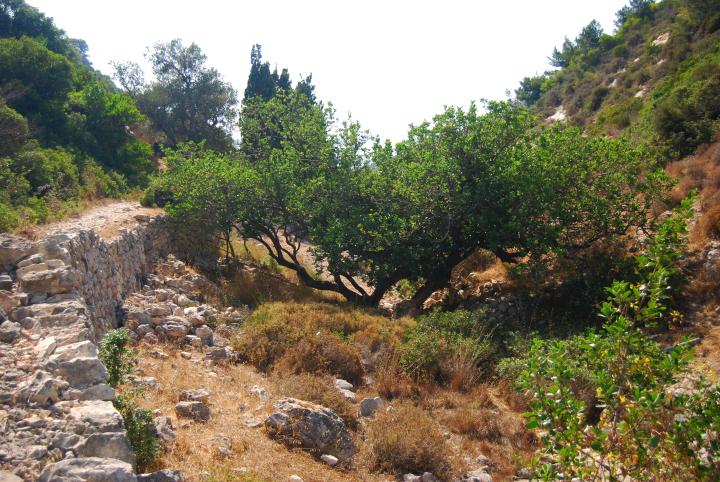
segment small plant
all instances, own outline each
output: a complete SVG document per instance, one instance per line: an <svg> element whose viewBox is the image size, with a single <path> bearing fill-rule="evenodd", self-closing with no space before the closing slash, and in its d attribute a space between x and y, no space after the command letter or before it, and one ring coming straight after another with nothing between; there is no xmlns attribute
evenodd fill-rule
<svg viewBox="0 0 720 482"><path fill-rule="evenodd" d="M99 356L108 371L109 376L108 380L108 384L115 388L121 384L125 383L128 375L132 373L137 363L137 358L134 352L127 345L130 339L130 332L125 328L119 328L106 333L101 342Z"/></svg>
<svg viewBox="0 0 720 482"><path fill-rule="evenodd" d="M151 411L146 409L138 408L136 403L131 395L120 395L113 402L113 404L123 417L125 427L130 443L137 458L137 463L140 469L149 467L156 461L160 454L161 448L153 421L153 415Z"/></svg>
<svg viewBox="0 0 720 482"><path fill-rule="evenodd" d="M143 468L151 466L160 455L160 445L158 441L151 411L146 409L138 408L134 398L140 394L137 390L129 390L117 396L112 403L122 416L129 440L137 459L138 467ZM106 367L109 375L108 382L111 386L116 388L126 382L137 364L137 357L133 350L127 346L130 339L130 334L126 327L108 331L101 341L99 356Z"/></svg>
<svg viewBox="0 0 720 482"><path fill-rule="evenodd" d="M487 322L484 311L474 311L459 310L452 312L436 311L419 319L417 326L409 331L400 350L399 364L406 375L418 380L435 380L452 385L455 389L466 389L475 384L483 370L483 364L489 361L495 354L495 347L492 339L493 329Z"/></svg>

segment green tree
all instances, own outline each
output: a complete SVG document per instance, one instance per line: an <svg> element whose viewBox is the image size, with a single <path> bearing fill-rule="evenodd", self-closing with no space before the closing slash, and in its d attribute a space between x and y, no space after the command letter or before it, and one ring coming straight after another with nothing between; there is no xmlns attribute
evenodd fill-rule
<svg viewBox="0 0 720 482"><path fill-rule="evenodd" d="M73 80L74 70L70 61L65 57L49 50L37 40L25 36L20 39L8 38L0 39L0 63L3 67L0 71L0 95L6 99L8 105L26 118L35 127L39 129L44 140L54 142L64 141L65 119L64 103L74 84Z"/></svg>
<svg viewBox="0 0 720 482"><path fill-rule="evenodd" d="M130 97L123 93L111 91L104 85L97 81L89 83L81 90L70 95L68 101L68 117L73 143L103 165L123 174L135 184L142 183L143 179L153 170L153 164L151 160L152 150L149 144L135 140L130 129L142 121L143 117Z"/></svg>
<svg viewBox="0 0 720 482"><path fill-rule="evenodd" d="M238 172L229 175L237 180L238 206L228 216L239 236L260 241L278 265L296 271L302 281L313 288L336 291L354 302L375 305L396 282L404 279L421 284L412 301L418 306L431 292L446 286L456 265L480 249L488 249L505 261L528 256L539 258L550 253L561 255L588 247L600 240L624 234L631 226L645 226L650 203L667 184L661 175L650 172L653 165L644 152L622 139L585 138L579 129L562 126L538 129L527 110L511 103L488 103L484 114L474 105L467 111L451 107L430 122L412 128L407 139L393 148L371 138L355 121L336 126L331 109L309 104L306 97L296 92L249 104L257 111L242 121L245 159L238 160ZM178 171L192 173L197 167L174 167L166 181L173 192L171 211L179 218L203 217L217 194L208 192L197 197L181 186L194 181L193 191L217 191L217 173L201 168L203 182L190 177L184 182L172 180ZM310 243L320 278L309 272L300 256L304 243Z"/></svg>
<svg viewBox="0 0 720 482"><path fill-rule="evenodd" d="M257 96L266 101L271 99L275 94L278 78L274 77L270 70L270 66L268 62L262 62L262 58L261 45L257 44L252 47L251 54L251 67L246 89L245 88L244 97L247 100Z"/></svg>
<svg viewBox="0 0 720 482"><path fill-rule="evenodd" d="M185 47L178 38L166 43L157 43L148 55L155 78L153 82L145 84L139 67L131 63L115 63L115 76L129 95L133 97L140 109L164 135L168 144L173 147L189 141L198 142L205 141L208 147L215 150L226 151L232 148L231 132L236 116L237 94L230 84L223 80L217 70L206 66L207 58L196 44Z"/></svg>

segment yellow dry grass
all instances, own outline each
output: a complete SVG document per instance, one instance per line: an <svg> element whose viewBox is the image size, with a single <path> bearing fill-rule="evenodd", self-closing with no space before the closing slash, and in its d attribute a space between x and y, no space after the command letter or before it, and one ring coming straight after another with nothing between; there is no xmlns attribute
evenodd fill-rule
<svg viewBox="0 0 720 482"><path fill-rule="evenodd" d="M165 359L152 358L142 354L140 368L142 376L154 376L158 381L158 387L147 389L140 404L145 408L156 410L175 419L174 407L181 391L185 389L206 388L210 393L211 420L206 423L197 423L181 419L176 423L177 437L175 444L159 459L158 466L180 469L190 481L286 481L290 475L298 475L306 482L347 481L375 481L392 480L385 476L368 473L361 467L351 472L342 472L331 468L301 450L291 450L267 437L262 428L249 428L242 422L250 417L262 420L271 413L273 401L283 396L272 378L263 376L244 365L205 367L199 362L184 359L170 347L162 347L169 357ZM223 458L216 449L217 444L210 439L218 435L227 436L232 442L231 457ZM267 400L262 400L248 391L254 385L264 387L271 397ZM203 479L202 472L209 472Z"/></svg>
<svg viewBox="0 0 720 482"><path fill-rule="evenodd" d="M368 420L353 432L357 450L355 466L351 471L335 471L302 450L292 450L270 439L261 428L249 428L242 423L248 418L263 420L272 412L272 402L286 396L305 396L330 405L344 403L322 388L322 383L332 390L331 379L306 375L290 378L278 373L264 376L245 364L206 367L202 362L184 359L172 346L161 346L168 358L154 358L145 352L141 354L140 375L156 377L158 386L146 389L140 405L176 419L174 408L183 389L207 388L210 394L211 420L204 424L181 419L176 422L177 437L175 444L161 457L156 468L166 467L180 469L190 481L217 482L286 481L290 475L299 475L305 482L336 481L392 481L397 474L379 473L378 468L392 469L392 463L378 463L378 449L392 454L397 450L412 461L413 454L429 454L436 458L433 465L441 467L443 460L447 462L446 474L459 474L466 470L477 467L466 462L466 457L474 458L482 454L487 456L497 465L492 473L495 480L509 480L517 467L517 462L529 459L534 447L533 436L524 429L520 413L527 408L503 385L484 385L470 393L461 393L450 390L423 386L423 395L413 400L393 400L386 403L398 407L414 405L425 414L423 418L425 426L432 426L435 439L444 443L423 444L417 441L422 424L406 422L394 425L396 445L388 444L389 432L378 432L375 424L375 437L385 445L373 446L369 431L373 424ZM231 456L225 459L218 451L214 436L227 436L232 443ZM250 393L250 388L256 385L265 388L270 397L265 401ZM377 395L376 384L358 390L358 398ZM349 417L352 413L348 407L335 407ZM491 430L491 437L484 437L485 430Z"/></svg>

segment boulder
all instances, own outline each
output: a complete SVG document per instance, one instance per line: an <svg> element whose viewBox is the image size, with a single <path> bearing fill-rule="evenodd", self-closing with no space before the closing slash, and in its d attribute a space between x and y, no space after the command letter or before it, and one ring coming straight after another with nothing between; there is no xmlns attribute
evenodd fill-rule
<svg viewBox="0 0 720 482"><path fill-rule="evenodd" d="M198 389L193 389L185 390L181 391L179 397L179 401L194 401L201 402L205 404L209 403L209 391L203 387Z"/></svg>
<svg viewBox="0 0 720 482"><path fill-rule="evenodd" d="M43 371L36 371L33 375L14 395L15 403L21 402L24 403L35 403L39 405L45 405L49 403L55 403L60 400L60 393L69 386L67 382L52 377L50 373Z"/></svg>
<svg viewBox="0 0 720 482"><path fill-rule="evenodd" d="M23 482L23 479L10 472L4 471L0 471L0 482Z"/></svg>
<svg viewBox="0 0 720 482"><path fill-rule="evenodd" d="M370 398L365 398L360 402L359 407L359 412L361 416L365 417L369 417L373 415L378 409L382 407L383 403L382 399L379 397L374 397Z"/></svg>
<svg viewBox="0 0 720 482"><path fill-rule="evenodd" d="M199 337L202 341L202 344L207 345L212 345L213 335L213 330L206 325L203 325L195 329L195 336Z"/></svg>
<svg viewBox="0 0 720 482"><path fill-rule="evenodd" d="M130 444L128 437L122 432L113 432L109 433L96 433L92 434L83 442L75 448L78 457L97 457L118 459L133 465L135 464L135 455Z"/></svg>
<svg viewBox="0 0 720 482"><path fill-rule="evenodd" d="M107 380L108 374L106 369L98 357L77 357L65 362L59 363L58 368L58 373L73 386L80 386L93 385L105 382Z"/></svg>
<svg viewBox="0 0 720 482"><path fill-rule="evenodd" d="M338 458L332 455L327 454L323 454L320 458L323 462L332 467L333 467L338 464L339 461Z"/></svg>
<svg viewBox="0 0 720 482"><path fill-rule="evenodd" d="M20 324L9 321L4 321L0 326L0 342L5 343L12 343L19 338L21 333L22 329Z"/></svg>
<svg viewBox="0 0 720 482"><path fill-rule="evenodd" d="M14 266L21 260L34 252L35 248L31 242L19 237L5 234L0 236L0 265Z"/></svg>
<svg viewBox="0 0 720 482"><path fill-rule="evenodd" d="M351 465L355 454L355 446L348 430L341 418L331 409L311 403L291 398L286 398L278 401L274 404L276 411L265 420L265 426L270 436L279 440L291 447L299 446L309 450L317 455L327 454L336 457L341 465L346 466Z"/></svg>
<svg viewBox="0 0 720 482"><path fill-rule="evenodd" d="M93 457L87 458L75 458L65 459L59 462L46 466L39 476L39 482L53 482L57 481L70 482L137 482L137 479L130 464L116 459L108 459Z"/></svg>
<svg viewBox="0 0 720 482"><path fill-rule="evenodd" d="M204 422L210 420L210 410L209 406L201 402L193 401L184 401L176 404L175 411L178 418L188 418L197 421Z"/></svg>
<svg viewBox="0 0 720 482"><path fill-rule="evenodd" d="M464 482L493 482L492 476L483 469L479 469L467 473L463 475L462 480Z"/></svg>
<svg viewBox="0 0 720 482"><path fill-rule="evenodd" d="M225 347L213 347L206 353L205 357L206 359L214 362L218 362L226 360L230 357Z"/></svg>
<svg viewBox="0 0 720 482"><path fill-rule="evenodd" d="M167 416L158 416L153 421L156 431L156 437L165 445L170 445L175 441L176 437L175 428L171 418Z"/></svg>
<svg viewBox="0 0 720 482"><path fill-rule="evenodd" d="M92 427L94 432L120 432L123 428L123 420L119 412L115 409L110 401L87 401L77 406L71 407L69 415L69 419L79 421L86 425Z"/></svg>
<svg viewBox="0 0 720 482"><path fill-rule="evenodd" d="M33 271L17 277L24 291L35 293L47 293L51 295L66 293L72 290L76 282L77 274L74 269L67 267L45 270L41 271Z"/></svg>
<svg viewBox="0 0 720 482"><path fill-rule="evenodd" d="M343 379L335 379L334 382L335 387L340 390L347 390L351 391L355 388L354 387L351 383Z"/></svg>

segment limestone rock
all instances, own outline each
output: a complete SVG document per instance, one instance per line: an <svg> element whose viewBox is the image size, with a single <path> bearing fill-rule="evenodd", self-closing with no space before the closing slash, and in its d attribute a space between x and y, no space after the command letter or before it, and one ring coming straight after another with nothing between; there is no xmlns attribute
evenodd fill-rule
<svg viewBox="0 0 720 482"><path fill-rule="evenodd" d="M70 419L79 421L91 427L98 432L116 432L122 430L123 424L122 418L119 412L115 409L110 401L88 401L77 406L71 407L69 415Z"/></svg>
<svg viewBox="0 0 720 482"><path fill-rule="evenodd" d="M86 357L80 356L59 364L58 369L58 373L73 386L79 386L92 385L105 382L107 380L108 374L106 369L98 357Z"/></svg>
<svg viewBox="0 0 720 482"><path fill-rule="evenodd" d="M176 438L176 434L174 425L171 418L167 416L158 416L153 421L156 431L156 436L163 444L168 445L172 444Z"/></svg>
<svg viewBox="0 0 720 482"><path fill-rule="evenodd" d="M22 329L20 324L9 321L4 321L0 326L0 342L5 343L12 343L19 338L21 333Z"/></svg>
<svg viewBox="0 0 720 482"><path fill-rule="evenodd" d="M195 421L200 421L202 422L210 420L210 409L205 403L194 401L195 402L187 401L176 403L175 409L176 415L180 418L189 418Z"/></svg>
<svg viewBox="0 0 720 482"><path fill-rule="evenodd" d="M319 458L328 465L332 467L333 467L338 464L339 461L338 458L332 455L326 454L324 454Z"/></svg>
<svg viewBox="0 0 720 482"><path fill-rule="evenodd" d="M205 404L209 403L209 391L204 388L195 389L185 390L181 391L179 397L179 401L194 401L201 402Z"/></svg>
<svg viewBox="0 0 720 482"><path fill-rule="evenodd" d="M360 402L359 407L359 412L361 416L365 417L369 417L373 415L378 409L382 407L383 403L382 399L379 397L374 397L370 398L365 398Z"/></svg>
<svg viewBox="0 0 720 482"><path fill-rule="evenodd" d="M14 398L16 402L33 403L40 405L47 405L49 402L54 403L59 401L61 392L68 387L68 383L64 381L52 377L50 373L43 371L36 371L29 381L15 393Z"/></svg>
<svg viewBox="0 0 720 482"><path fill-rule="evenodd" d="M351 383L345 380L341 379L335 379L334 382L335 387L340 390L347 390L351 391L355 388L354 387Z"/></svg>
<svg viewBox="0 0 720 482"><path fill-rule="evenodd" d="M137 475L138 482L184 482L186 479L179 470L168 469L164 469L159 471L151 473Z"/></svg>
<svg viewBox="0 0 720 482"><path fill-rule="evenodd" d="M0 236L0 265L5 265L9 266L16 265L21 260L31 254L35 249L32 243L20 237L4 234Z"/></svg>
<svg viewBox="0 0 720 482"><path fill-rule="evenodd" d="M23 480L19 477L10 472L4 471L0 471L0 482L23 482Z"/></svg>
<svg viewBox="0 0 720 482"><path fill-rule="evenodd" d="M135 455L127 437L124 433L119 432L117 433L96 433L92 434L82 443L75 448L76 452L79 457L97 457L117 459L135 465Z"/></svg>
<svg viewBox="0 0 720 482"><path fill-rule="evenodd" d="M65 293L69 292L74 286L76 282L77 274L72 268L66 267L55 269L50 269L42 271L33 271L18 277L21 286L26 292L43 293L47 293L51 295Z"/></svg>
<svg viewBox="0 0 720 482"><path fill-rule="evenodd" d="M56 463L46 466L40 475L39 482L54 482L58 481L67 482L137 482L137 479L130 464L119 460L93 457L87 458L76 458L66 459Z"/></svg>
<svg viewBox="0 0 720 482"><path fill-rule="evenodd" d="M290 446L300 446L313 452L317 455L328 454L337 457L341 465L351 465L355 454L355 447L351 437L342 419L332 410L322 406L291 398L286 398L278 401L273 405L277 411L265 419L265 425L270 436L277 439Z"/></svg>

